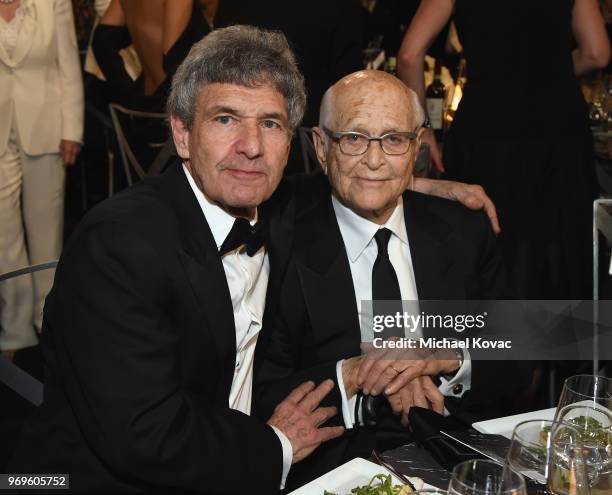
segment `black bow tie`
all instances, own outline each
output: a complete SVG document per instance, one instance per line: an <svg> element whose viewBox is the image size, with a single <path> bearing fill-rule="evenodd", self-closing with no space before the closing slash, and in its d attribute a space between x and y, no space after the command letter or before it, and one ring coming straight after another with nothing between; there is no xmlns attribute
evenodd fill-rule
<svg viewBox="0 0 612 495"><path fill-rule="evenodd" d="M255 225L251 226L248 220L244 218L237 218L219 250L221 256L244 245L246 246L246 252L248 256L253 256L261 247L266 245L267 239L267 227L263 221L259 221Z"/></svg>

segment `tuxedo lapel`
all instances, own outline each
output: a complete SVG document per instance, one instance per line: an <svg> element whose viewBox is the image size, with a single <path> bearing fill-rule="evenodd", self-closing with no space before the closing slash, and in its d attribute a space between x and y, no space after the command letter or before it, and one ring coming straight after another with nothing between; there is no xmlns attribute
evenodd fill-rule
<svg viewBox="0 0 612 495"><path fill-rule="evenodd" d="M448 251L449 247L446 241L451 231L445 219L436 214L431 210L421 194L408 191L403 195L404 207L404 214L418 296L420 300L439 299L444 296L445 276L453 264Z"/></svg>
<svg viewBox="0 0 612 495"><path fill-rule="evenodd" d="M279 293L283 278L285 274L291 251L292 246L295 218L295 200L288 184L283 182L272 200L264 204L260 209L261 216L269 223L269 242L267 248L270 264L270 275L266 297L265 316L264 321L268 322L275 315Z"/></svg>
<svg viewBox="0 0 612 495"><path fill-rule="evenodd" d="M164 194L173 205L180 222L183 247L178 253L181 263L198 302L198 308L203 316L202 332L206 329L212 334L217 356L222 368L219 376L223 381L219 394L226 393L226 401L233 373L236 349L236 333L230 292L220 256L210 228L182 169L181 163L177 163L162 177L159 183Z"/></svg>
<svg viewBox="0 0 612 495"><path fill-rule="evenodd" d="M330 193L328 193L308 215L306 228L300 229L300 246L301 256L297 262L297 266L315 338L321 347L330 345L336 350L340 349L349 356L361 353L359 347L361 336L358 312L348 258L332 206Z"/></svg>

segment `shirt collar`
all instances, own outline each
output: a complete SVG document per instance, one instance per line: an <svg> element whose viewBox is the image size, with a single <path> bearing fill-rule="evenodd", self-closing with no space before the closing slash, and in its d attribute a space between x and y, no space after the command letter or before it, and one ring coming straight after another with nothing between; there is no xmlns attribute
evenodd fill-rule
<svg viewBox="0 0 612 495"><path fill-rule="evenodd" d="M232 228L236 218L208 199L196 184L191 174L183 163L183 170L200 206L210 228L212 233L218 250L223 243ZM257 211L255 217L250 223L255 224L257 220Z"/></svg>
<svg viewBox="0 0 612 495"><path fill-rule="evenodd" d="M344 205L332 194L332 203L339 227L342 235L349 258L353 264L359 257L372 240L377 231L382 228L387 228L402 242L408 245L408 241L404 217L404 209L401 195L391 216L384 225L377 224L360 216Z"/></svg>

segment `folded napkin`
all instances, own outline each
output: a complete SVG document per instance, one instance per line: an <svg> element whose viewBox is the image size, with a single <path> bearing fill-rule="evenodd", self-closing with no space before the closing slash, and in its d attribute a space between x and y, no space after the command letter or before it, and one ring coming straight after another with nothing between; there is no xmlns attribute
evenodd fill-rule
<svg viewBox="0 0 612 495"><path fill-rule="evenodd" d="M431 410L417 407L412 407L409 412L409 417L410 425L415 441L428 451L439 464L447 470L451 470L456 464L470 459L485 458L484 456L440 433L440 430L450 431L457 430L465 430L466 426L452 417L445 417Z"/></svg>

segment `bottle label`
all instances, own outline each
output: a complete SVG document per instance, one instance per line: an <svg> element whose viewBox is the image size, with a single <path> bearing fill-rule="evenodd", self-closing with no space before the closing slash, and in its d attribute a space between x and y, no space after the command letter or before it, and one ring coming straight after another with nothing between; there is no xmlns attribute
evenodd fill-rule
<svg viewBox="0 0 612 495"><path fill-rule="evenodd" d="M444 103L443 99L439 98L427 98L426 100L427 112L429 116L432 126L433 130L438 130L442 129L443 125L443 107Z"/></svg>

